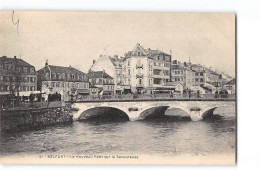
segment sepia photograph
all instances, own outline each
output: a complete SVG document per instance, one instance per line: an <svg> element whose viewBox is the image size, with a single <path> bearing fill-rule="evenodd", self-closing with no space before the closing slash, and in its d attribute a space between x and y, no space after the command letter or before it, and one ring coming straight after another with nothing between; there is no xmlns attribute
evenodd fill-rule
<svg viewBox="0 0 260 179"><path fill-rule="evenodd" d="M236 13L200 13L132 12L41 11L0 11L0 142L0 164L144 164L167 165L237 165L237 133L236 46Z"/></svg>

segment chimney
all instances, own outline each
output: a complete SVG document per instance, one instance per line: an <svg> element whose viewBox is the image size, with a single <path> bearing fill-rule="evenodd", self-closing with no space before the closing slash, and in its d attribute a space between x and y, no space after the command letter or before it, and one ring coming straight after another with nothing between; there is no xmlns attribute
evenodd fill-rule
<svg viewBox="0 0 260 179"><path fill-rule="evenodd" d="M93 64L95 64L95 59L93 59Z"/></svg>
<svg viewBox="0 0 260 179"><path fill-rule="evenodd" d="M70 64L69 66L70 70L72 68Z"/></svg>
<svg viewBox="0 0 260 179"><path fill-rule="evenodd" d="M117 61L118 59L118 55L114 55L114 57Z"/></svg>
<svg viewBox="0 0 260 179"><path fill-rule="evenodd" d="M16 56L14 56L14 59L16 59Z"/></svg>
<svg viewBox="0 0 260 179"><path fill-rule="evenodd" d="M48 66L48 60L47 58L45 65L46 66Z"/></svg>

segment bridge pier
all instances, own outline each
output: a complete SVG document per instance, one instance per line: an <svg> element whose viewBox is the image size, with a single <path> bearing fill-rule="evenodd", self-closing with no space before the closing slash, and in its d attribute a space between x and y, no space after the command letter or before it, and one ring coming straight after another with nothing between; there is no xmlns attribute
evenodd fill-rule
<svg viewBox="0 0 260 179"><path fill-rule="evenodd" d="M138 120L140 115L140 111L130 111L127 113L130 121L137 121Z"/></svg>
<svg viewBox="0 0 260 179"><path fill-rule="evenodd" d="M189 114L191 118L192 121L198 121L202 119L201 111L190 111Z"/></svg>

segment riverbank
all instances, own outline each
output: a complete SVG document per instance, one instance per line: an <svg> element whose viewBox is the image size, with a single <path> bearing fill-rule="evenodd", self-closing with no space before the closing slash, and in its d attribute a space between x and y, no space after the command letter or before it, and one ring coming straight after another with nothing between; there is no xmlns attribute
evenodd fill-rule
<svg viewBox="0 0 260 179"><path fill-rule="evenodd" d="M0 122L1 127L1 131L6 132L17 132L29 130L40 129L45 128L45 127L54 125L68 123L72 123L73 121L72 116L70 113L70 108L60 106L62 107L54 107L34 108L15 110L2 110L1 113L1 118Z"/></svg>

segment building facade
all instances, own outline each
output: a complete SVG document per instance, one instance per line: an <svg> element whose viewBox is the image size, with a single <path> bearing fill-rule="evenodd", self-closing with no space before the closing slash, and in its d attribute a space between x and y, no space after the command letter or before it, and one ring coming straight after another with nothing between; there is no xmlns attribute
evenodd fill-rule
<svg viewBox="0 0 260 179"><path fill-rule="evenodd" d="M124 67L123 65L124 84L130 86L132 92L143 93L150 93L158 88L166 87L167 82L169 82L171 77L170 73L171 67L171 55L170 55L158 50L144 49L138 42L132 51L125 54Z"/></svg>
<svg viewBox="0 0 260 179"><path fill-rule="evenodd" d="M62 95L64 101L69 101L72 97L72 96L77 94L78 93L87 94L85 95L89 94L89 82L86 74L70 66L71 67L66 67L49 65L47 61L46 62L45 67L37 71L38 85L38 89L47 94L53 94L57 92L58 93Z"/></svg>
<svg viewBox="0 0 260 179"><path fill-rule="evenodd" d="M233 78L233 79L226 83L223 88L228 91L229 94L235 94L236 92L236 78Z"/></svg>
<svg viewBox="0 0 260 179"><path fill-rule="evenodd" d="M104 71L90 71L87 75L88 78L91 86L99 87L98 88L98 95L111 95L115 94L115 86L113 78Z"/></svg>
<svg viewBox="0 0 260 179"><path fill-rule="evenodd" d="M195 86L199 86L204 87L206 83L206 72L203 66L202 66L198 64L192 64L191 67L191 71L192 69L195 73Z"/></svg>
<svg viewBox="0 0 260 179"><path fill-rule="evenodd" d="M115 93L120 94L123 92L123 68L124 58L118 58L117 54L113 57L112 57L105 55L100 55L100 56L97 60L93 60L93 63L90 69L90 71L95 72L105 71L108 75L112 77L114 81L114 85Z"/></svg>
<svg viewBox="0 0 260 179"><path fill-rule="evenodd" d="M15 94L20 93L20 95L23 95L22 91L23 92L32 92L36 91L37 87L37 77L35 69L35 67L21 59L20 59L15 56L13 57L15 58L11 58L4 56L0 58L0 93L4 93Z"/></svg>
<svg viewBox="0 0 260 179"><path fill-rule="evenodd" d="M184 90L187 90L192 88L192 86L195 86L195 71L191 69L191 63L187 63L187 62L182 63L176 60L174 60L172 61L171 70L171 77L173 84L178 84L178 83L182 84Z"/></svg>

